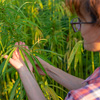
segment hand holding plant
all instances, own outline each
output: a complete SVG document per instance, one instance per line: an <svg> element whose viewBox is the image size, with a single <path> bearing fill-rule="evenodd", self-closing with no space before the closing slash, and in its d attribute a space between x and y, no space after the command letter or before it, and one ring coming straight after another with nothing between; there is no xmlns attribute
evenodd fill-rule
<svg viewBox="0 0 100 100"><path fill-rule="evenodd" d="M17 48L13 53L12 58L11 57L9 61L12 66L18 71L21 69L19 68L26 67L27 68L20 54L19 49L18 47ZM40 58L41 57L36 57L42 65L46 71L47 69L47 68L49 64L50 63L48 63ZM29 68L32 73L34 69L32 65L27 57L24 52L21 53L23 53ZM45 74L36 62L35 59L33 59L35 63L37 69L40 75L45 75ZM28 46L25 46L25 43L20 41L19 43L17 42L14 44L17 46L21 46L25 48L23 49L27 49L28 51ZM5 55L4 58L7 59L8 57L8 55ZM27 53L28 53L28 52L27 51Z"/></svg>
<svg viewBox="0 0 100 100"><path fill-rule="evenodd" d="M9 61L12 66L13 66L18 72L20 68L25 67L26 67L26 66L20 54L19 50L18 46L17 49L13 52L12 59L11 57ZM24 53L23 53L28 65L31 72L32 72L33 68L32 65L28 59L25 55ZM25 43L23 42L18 42L20 43L16 42L15 45L25 45ZM8 55L5 55L4 58L7 59L8 57ZM27 49L28 49L28 46L22 46Z"/></svg>

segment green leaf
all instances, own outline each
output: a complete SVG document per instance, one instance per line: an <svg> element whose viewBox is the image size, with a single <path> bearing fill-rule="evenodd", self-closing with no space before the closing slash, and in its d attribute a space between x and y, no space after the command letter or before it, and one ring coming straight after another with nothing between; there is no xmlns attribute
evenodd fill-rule
<svg viewBox="0 0 100 100"><path fill-rule="evenodd" d="M30 72L30 69L29 68L26 60L23 53L22 52L20 48L19 51L19 52L25 64L29 70Z"/></svg>
<svg viewBox="0 0 100 100"><path fill-rule="evenodd" d="M80 46L83 42L84 41L80 41L76 43L72 51L71 52L70 56L68 60L68 70L72 62L77 51Z"/></svg>
<svg viewBox="0 0 100 100"><path fill-rule="evenodd" d="M23 92L22 88L23 90L23 85L21 81L20 85L21 83L20 89L21 87L20 92L20 100L24 99L23 98Z"/></svg>
<svg viewBox="0 0 100 100"><path fill-rule="evenodd" d="M54 100L59 100L58 96L55 92L51 87L48 86L45 88L48 93L50 94L53 99Z"/></svg>
<svg viewBox="0 0 100 100"><path fill-rule="evenodd" d="M18 21L22 24L32 27L32 25L37 26L39 28L40 28L37 24L32 22L32 21L25 19L19 19ZM30 26L30 24L31 24L31 25Z"/></svg>
<svg viewBox="0 0 100 100"><path fill-rule="evenodd" d="M34 52L34 54L42 59L51 65L56 66L54 65L53 65L51 61L48 60L44 55Z"/></svg>
<svg viewBox="0 0 100 100"><path fill-rule="evenodd" d="M14 72L15 68L13 67L9 68L6 72L7 73Z"/></svg>
<svg viewBox="0 0 100 100"><path fill-rule="evenodd" d="M33 59L34 58L36 62L45 74L48 76L44 68L36 57L32 55Z"/></svg>
<svg viewBox="0 0 100 100"><path fill-rule="evenodd" d="M74 66L75 71L79 60L78 56L79 58L79 53L76 53L75 57Z"/></svg>
<svg viewBox="0 0 100 100"><path fill-rule="evenodd" d="M39 74L35 64L34 61L30 55L23 49L22 49L25 54L33 66L35 71L38 76L39 76Z"/></svg>
<svg viewBox="0 0 100 100"><path fill-rule="evenodd" d="M45 41L46 43L47 39L41 39L39 40L33 44L33 47L32 45L31 50L35 47L34 46L42 41Z"/></svg>
<svg viewBox="0 0 100 100"><path fill-rule="evenodd" d="M8 54L13 48L10 49L0 57L0 62L4 57L4 56Z"/></svg>
<svg viewBox="0 0 100 100"><path fill-rule="evenodd" d="M16 49L15 47L10 53L6 61L2 71L3 78L5 81L5 71L7 67L7 65L9 61L9 60L11 57L13 53Z"/></svg>
<svg viewBox="0 0 100 100"><path fill-rule="evenodd" d="M76 52L74 64L74 68L76 71L76 68L79 61L80 63L81 59L81 46L82 48L81 44L78 48L77 52Z"/></svg>
<svg viewBox="0 0 100 100"><path fill-rule="evenodd" d="M5 62L4 60L0 65L0 76L2 74L2 70L4 66Z"/></svg>
<svg viewBox="0 0 100 100"><path fill-rule="evenodd" d="M62 88L53 84L50 84L47 86L51 87L51 86L59 89L67 94L69 92L66 91Z"/></svg>
<svg viewBox="0 0 100 100"><path fill-rule="evenodd" d="M55 55L57 55L63 57L64 55L56 53L56 52L50 50L38 49L33 50L36 51L42 51L51 53Z"/></svg>
<svg viewBox="0 0 100 100"><path fill-rule="evenodd" d="M18 78L15 83L13 87L11 92L10 99L8 100L13 100L14 97L16 92L17 87L20 81L20 78Z"/></svg>
<svg viewBox="0 0 100 100"><path fill-rule="evenodd" d="M33 2L26 2L22 4L18 9L18 11L25 5Z"/></svg>

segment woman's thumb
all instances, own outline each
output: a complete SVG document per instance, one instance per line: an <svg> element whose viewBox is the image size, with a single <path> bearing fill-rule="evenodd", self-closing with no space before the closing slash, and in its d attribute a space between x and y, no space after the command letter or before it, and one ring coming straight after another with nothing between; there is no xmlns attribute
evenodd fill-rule
<svg viewBox="0 0 100 100"><path fill-rule="evenodd" d="M8 57L8 55L5 55L4 58L7 59Z"/></svg>

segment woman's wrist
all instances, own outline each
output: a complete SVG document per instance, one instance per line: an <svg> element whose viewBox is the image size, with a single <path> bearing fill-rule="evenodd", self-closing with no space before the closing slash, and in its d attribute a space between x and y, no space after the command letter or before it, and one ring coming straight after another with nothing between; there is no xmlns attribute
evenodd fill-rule
<svg viewBox="0 0 100 100"><path fill-rule="evenodd" d="M23 66L18 69L17 70L19 74L23 72L29 71L28 70L26 66Z"/></svg>

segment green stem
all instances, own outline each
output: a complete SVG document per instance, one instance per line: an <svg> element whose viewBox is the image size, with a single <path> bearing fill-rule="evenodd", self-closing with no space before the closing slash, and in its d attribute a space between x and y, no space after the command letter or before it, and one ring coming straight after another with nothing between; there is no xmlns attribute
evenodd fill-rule
<svg viewBox="0 0 100 100"><path fill-rule="evenodd" d="M95 69L94 64L94 54L95 53L91 52L91 56L92 64L92 71L94 72Z"/></svg>

